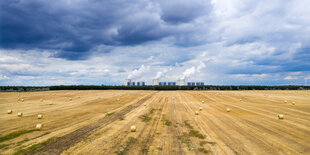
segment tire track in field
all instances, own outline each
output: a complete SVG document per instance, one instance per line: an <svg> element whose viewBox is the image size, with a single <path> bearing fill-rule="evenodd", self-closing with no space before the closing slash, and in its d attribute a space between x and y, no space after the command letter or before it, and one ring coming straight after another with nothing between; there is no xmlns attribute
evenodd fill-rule
<svg viewBox="0 0 310 155"><path fill-rule="evenodd" d="M234 154L233 150L226 145L223 141L219 140L218 136L209 126L204 119L199 119L195 119L195 121L199 124L200 127L209 132L206 132L207 137L206 137L209 141L213 141L217 144L208 148L211 149L211 153L216 154ZM201 107L203 107L203 110L201 114L202 116L201 118L209 111L207 110L211 110L214 108L212 108L206 103L213 101L211 102L215 102L216 101L210 98L205 98L203 99L199 98L199 101L195 102L196 105L196 103L200 104ZM200 94L198 94L198 96L203 96ZM199 103L203 101L205 102L203 103ZM190 93L189 95L191 95Z"/></svg>
<svg viewBox="0 0 310 155"><path fill-rule="evenodd" d="M242 104L243 107L247 107L248 108L250 107L256 111L262 111L262 113L277 114L274 110L270 110L273 109L279 109L276 111L286 111L286 112L295 116L298 116L298 120L303 121L303 122L307 121L308 122L304 124L309 124L310 120L309 122L310 113L298 110L292 109L294 108L289 107L288 108L286 104L283 105L281 102L277 101L272 104L268 105L268 108L263 109L259 106L265 102L271 103L270 100L266 100L265 98L264 102L260 100L256 100L245 98L247 99L242 100L242 102L250 103L252 104ZM234 97L230 96L225 96L225 98L223 97L220 99L223 101L231 100L233 105L234 103L239 102L241 101L236 101ZM309 126L305 126L305 128L309 128ZM277 105L274 105L275 104Z"/></svg>
<svg viewBox="0 0 310 155"><path fill-rule="evenodd" d="M207 119L209 123L213 125L210 126L213 128L212 131L221 131L222 134L217 138L221 139L227 146L231 147L230 148L234 153L235 154L240 154L238 153L244 154L248 154L250 153L248 149L244 149L247 147L243 144L247 144L248 140L240 134L235 130L234 130L225 123L222 123L222 121L220 117L216 117L211 115L208 117L203 117L204 115L202 112L201 116L203 116L200 118L204 118ZM229 129L229 131L235 133L233 134L228 134L227 130L224 129ZM239 135L240 138L239 139L231 135ZM195 118L195 122L196 126L199 126L197 121ZM196 97L191 94L188 95L190 95L194 98ZM186 100L190 100L187 98L186 96ZM189 107L189 106L187 103L186 105ZM235 143L230 143L233 142ZM191 99L190 101L192 101ZM193 105L194 107L194 104ZM242 137L244 138L241 138ZM239 145L236 145L237 144Z"/></svg>
<svg viewBox="0 0 310 155"><path fill-rule="evenodd" d="M180 132L176 126L177 118L175 110L175 95L174 92L171 96L170 94L168 98L167 96L167 103L165 107L165 120L171 120L171 124L169 125L165 125L163 122L163 126L164 130L167 134L167 141L168 143L162 148L166 148L163 152L163 154L175 154L179 155L181 154L185 154L182 149L181 137Z"/></svg>
<svg viewBox="0 0 310 155"><path fill-rule="evenodd" d="M178 148L180 152L180 155L183 155L184 153L182 149L182 142L180 141L181 135L179 128L178 127L173 129L176 131L172 133L176 133L177 140L178 140L177 142ZM171 104L172 106L172 122L178 123L177 122L177 112L176 107L177 109L176 104L177 104L176 101L175 97L173 97L173 100Z"/></svg>
<svg viewBox="0 0 310 155"><path fill-rule="evenodd" d="M186 108L185 103L183 100L184 96L184 95L181 96L178 92L178 97L180 101L179 104L178 103L181 112L184 111L186 111L181 115L180 120L181 118L181 124L182 124L187 120L189 119L183 119L189 117L187 116L189 113L193 113L188 111L192 109L190 109ZM192 146L193 148L194 144L192 141L191 141L189 141L191 147ZM195 154L198 154L198 150L196 149L192 150L195 152ZM183 128L183 132L184 130L187 131L189 130L187 128ZM187 147L188 151L191 151L191 150L189 150Z"/></svg>
<svg viewBox="0 0 310 155"><path fill-rule="evenodd" d="M96 139L96 133L91 135L95 136L91 138L94 139L95 143L88 143L89 147L81 150L82 153L78 152L74 152L74 154L112 154L117 153L115 152L122 153L121 148L127 147L125 152L129 151L132 146L127 146L127 141L129 137L139 138L136 135L140 136L141 132L143 132L146 127L145 123L142 128L137 127L139 130L137 132L133 133L130 132L128 126L135 124L139 126L138 120L139 122L138 116L142 115L142 113L147 113L147 111L151 108L146 108L146 106L139 106L141 107L136 108L127 114L126 115L126 119L127 117L130 121L125 124L120 128L114 128L115 124L117 127L119 122L112 123L105 127L108 127L102 131L99 135L97 132L98 136L103 134L108 130L112 129L112 133L107 133L105 134L109 136L108 137L101 139L100 136ZM152 97L145 102L144 105L151 105L150 103L156 102L158 98ZM81 146L73 146L79 148L81 147ZM84 145L81 144L82 148ZM68 153L71 154L73 153Z"/></svg>
<svg viewBox="0 0 310 155"><path fill-rule="evenodd" d="M158 125L161 119L162 111L159 111L158 109L153 113L155 114L151 114L152 119L153 117L152 124L149 124L152 122L145 122L143 127L136 138L138 139L138 143L132 145L131 147L132 148L128 150L128 154L148 154L149 149L154 139L154 137L156 133ZM159 109L162 109L166 102L166 100L162 98L160 98L158 102L159 103L160 103ZM154 106L154 104L150 103L150 107L151 111L153 109L155 110L153 106ZM157 119L155 121L155 115ZM139 148L141 149L136 149ZM132 149L133 148L135 149Z"/></svg>
<svg viewBox="0 0 310 155"><path fill-rule="evenodd" d="M147 152L143 152L143 154L148 154L148 152L154 140L155 135L157 131L158 125L160 121L162 116L163 110L161 110L155 115L160 117L156 118L158 119L152 122L154 123L150 126L153 127L149 130L151 130L148 135L146 139L143 142L143 149L147 150ZM160 103L162 99L163 100L165 101L160 104L160 107L158 110L163 108L166 102L165 100L161 98L159 101L159 103Z"/></svg>
<svg viewBox="0 0 310 155"><path fill-rule="evenodd" d="M231 142L229 141L234 141L238 142L239 140L232 137L228 137L225 135L221 135L219 139L220 139L219 143L223 144L221 145L217 145L219 148L221 150L226 153L228 152L224 151L225 150L229 150L227 151L231 153L229 154L237 154L238 148L236 148L232 145L230 145L222 142L225 142L225 140ZM213 126L214 127L210 130L207 131L212 132L213 132L212 135L218 135L212 131L222 131L222 133L225 133L225 131L221 129L222 128L218 126L213 122L217 120L216 118L212 119L212 120L208 118L209 122L212 122ZM189 109L193 112L191 112L194 116L194 112L187 103L188 102L189 102L194 106L195 106L188 97L184 95L185 99L184 102L185 100L184 105L183 103L185 109ZM198 119L194 119L195 126L199 127L199 124L197 120ZM206 135L210 136L210 134L209 134L203 130L201 131ZM224 146L225 148L225 149L221 147ZM216 127L216 129L213 128ZM200 127L199 129L201 129ZM213 136L212 138L214 138ZM212 151L211 153L213 153Z"/></svg>
<svg viewBox="0 0 310 155"><path fill-rule="evenodd" d="M256 130L244 124L248 124L243 121L235 118L236 117L230 116L224 112L222 107L221 107L216 104L210 104L211 107L212 105L212 109L216 109L219 111L223 111L223 115L220 116L222 117L218 117L218 119L222 124L219 126L226 126L230 129L234 129L234 131L238 132L238 135L240 135L236 137L244 137L245 143L248 143L255 142L255 145L252 147L256 148L256 151L254 152L258 152L258 150L263 151L258 148L264 148L263 150L268 152L262 153L261 151L261 154L269 154L273 151L275 151L274 149L270 148L271 143L267 143L260 138L257 138L261 136L261 135L256 134L259 132L253 132L254 131L257 131ZM203 119L208 119L208 117L213 117L212 115L210 116L210 114L206 113L206 115L202 116L205 118ZM249 142L245 142L249 140L251 141ZM237 135L237 134L231 134L233 135ZM203 121L202 121L203 123L205 122ZM252 148L251 151L253 151ZM249 131L253 131L250 132Z"/></svg>
<svg viewBox="0 0 310 155"><path fill-rule="evenodd" d="M234 130L230 132L234 132L233 131L236 133L232 135L240 135L236 137L244 137L243 139L247 141L250 140L256 143L254 144L260 147L257 148L265 148L264 150L274 151L273 152L274 154L276 152L274 152L276 150L272 149L271 149L268 147L276 142L272 141L274 143L265 144L268 142L262 142L260 138L256 138L262 136L260 135L256 135L260 132L246 132L249 131L256 131L254 127L252 126L247 126L243 124L242 123L242 122L245 123L243 118L239 117L238 116L238 120L236 116L225 114L227 113L223 110L222 105L228 106L226 104L218 103L215 102L215 103L210 104L212 107L220 111L223 111L223 116L222 114L221 117L218 117L219 122L216 124L222 124L219 126L226 126L226 128L233 129L235 129ZM214 117L211 115L205 118L208 119L208 117ZM282 151L284 151L279 148L276 148Z"/></svg>
<svg viewBox="0 0 310 155"><path fill-rule="evenodd" d="M135 134L139 135L142 130L138 130L136 133L132 133L128 127L129 126L135 124L139 126L138 123L137 124L138 119L137 119L139 115L143 115L141 114L146 112L150 108L146 108L146 106L140 106L126 114L126 119L124 120L130 120L124 124L122 120L122 122L118 121L116 121L108 125L101 129L96 133L94 133L90 136L86 138L92 139L90 141L83 143L78 144L65 151L66 154L109 154L120 153L125 150L120 150L125 147L126 147L126 152L128 148L129 149L131 149L127 145L127 140L131 137L136 138ZM144 105L154 101L156 98L152 97L145 102ZM143 126L141 129L144 129L144 124ZM89 145L86 148L85 145ZM122 124L121 126L119 125ZM139 127L137 128L140 129Z"/></svg>
<svg viewBox="0 0 310 155"><path fill-rule="evenodd" d="M236 150L235 150L224 143L224 141L220 140L219 141L218 135L213 131L220 131L218 130L212 130L206 123L203 119L194 119L194 123L200 128L198 129L209 131L207 132L202 131L208 136L207 138L212 141L216 142L217 145L208 148L211 149L212 152L210 153L217 154L236 154ZM208 109L214 109L210 107L210 106L206 104L208 102L202 103L199 102L201 102L200 100L194 104L191 101L193 100L189 100L187 96L186 99L189 103L190 101L195 108L196 103L198 103L203 104L200 106L205 107L207 106L207 108L203 108L203 112L199 115L204 115L204 114L207 110ZM208 97L208 100L212 101L216 101L214 100ZM216 121L216 119L212 121L209 118L208 120L212 122L213 125L213 121ZM205 127L200 127L199 122L204 126ZM188 94L186 95L190 95L192 94ZM204 99L203 101L205 101ZM198 109L197 107L196 109ZM199 117L201 118L201 116Z"/></svg>
<svg viewBox="0 0 310 155"><path fill-rule="evenodd" d="M138 142L138 143L131 144L129 148L128 147L126 153L131 154L145 154L148 152L143 152L139 150L147 151L149 147L149 144L147 144L152 142L156 132L156 129L160 119L156 119L158 120L152 120L152 125L151 122L142 122L143 126L141 129L140 127L137 133L136 131L134 138L136 138ZM112 145L108 152L103 153L105 154L111 154L115 153L115 149L116 150L122 146L126 145L126 138L131 136L127 133L126 135L121 134L114 137L114 139L118 139L118 141ZM155 100L149 101L149 110L155 109L151 106L154 106L153 103L160 103L160 107L164 106L165 101L161 98L155 98ZM138 124L133 122L140 121L137 114L137 116L135 116L131 122L131 124ZM153 116L161 115L161 112L155 111L154 113L149 116L155 117ZM119 131L128 130L127 127L129 125L127 125ZM134 148L136 149L131 149Z"/></svg>
<svg viewBox="0 0 310 155"><path fill-rule="evenodd" d="M230 117L224 112L220 120L222 123L230 127L231 128L235 127L239 130L235 130L241 133L243 135L247 135L246 137L253 140L260 146L266 149L266 146L277 144L278 148L277 149L282 150L279 148L285 148L286 153L289 150L291 152L297 153L296 150L288 149L289 147L286 146L281 143L277 143L276 139L283 139L284 137L276 133L278 132L272 132L273 134L271 135L278 135L277 137L273 136L271 137L275 138L275 139L268 138L270 137L265 137L265 139L269 139L267 143L267 141L261 141L261 137L265 136L259 133L262 131L257 129L257 126L253 126L253 124L251 121L251 126L248 122L250 122L250 121L241 117L233 116L235 115L230 115ZM286 136L289 134L291 138L286 138L285 142L291 141L289 142L292 144L296 144L296 148L297 147L307 148L304 145L295 141L297 137L292 135L288 133L283 134ZM209 105L211 105L216 109L220 110L221 111L223 105L227 106L227 104L213 103ZM266 122L262 122L262 125L268 126L269 124L273 124L274 126L281 125L272 121L268 121ZM267 147L269 151L276 151L275 147L274 149ZM265 130L263 131L267 131L266 129L259 127L259 128ZM278 128L273 128L273 130L278 130ZM253 131L251 132L245 132L247 131ZM297 143L298 144L300 145L298 147ZM233 122L235 123L230 123ZM272 130L267 130L270 131Z"/></svg>
<svg viewBox="0 0 310 155"><path fill-rule="evenodd" d="M192 119L194 125L199 131L200 132L204 135L209 136L205 138L211 138L209 134L208 133L205 128L201 127L201 125L199 123L199 119L201 116L195 114L194 112L199 109L199 105L196 104L200 102L192 102L192 99L189 99L189 97L187 94L182 96L184 98L183 100L183 104L182 104L184 109L188 112L188 111L192 111L190 113L186 113L188 118L192 118L191 121ZM213 154L219 150L222 150L224 153L223 148L220 147L222 146L217 146L218 148L211 147L207 145L207 146L210 152L209 153ZM205 141L201 139L200 140L196 139L192 139L197 143L195 143L196 145L194 149L196 154L199 154L198 149L198 147L202 147L197 144L198 141Z"/></svg>
<svg viewBox="0 0 310 155"><path fill-rule="evenodd" d="M56 141L51 143L36 150L26 153L26 155L41 154L60 154L64 151L73 146L84 139L85 138L89 136L94 132L98 130L103 126L105 126L117 120L118 118L123 116L128 113L142 104L150 98L157 93L153 93L145 97L136 103L128 106L121 110L117 113L109 117L105 117L100 119L95 123L85 126L75 131L58 138L57 139Z"/></svg>
<svg viewBox="0 0 310 155"><path fill-rule="evenodd" d="M218 105L222 106L223 105L230 107L234 107L234 108L242 111L247 112L250 114L258 115L259 117L256 118L269 118L267 119L269 120L263 119L264 121L265 122L261 122L265 125L271 127L278 132L281 132L286 134L284 135L291 138L288 139L295 139L297 138L303 141L305 137L304 138L300 137L296 137L296 134L300 135L304 133L307 138L309 138L306 133L310 133L310 132L307 127L303 125L303 123L306 124L305 122L299 123L295 123L292 121L286 121L287 124L280 124L273 121L274 120L277 118L272 116L266 115L267 113L271 115L272 114L276 116L277 114L276 112L270 111L262 110L254 107L250 105L242 105L242 107L239 105L226 104L221 102L221 103L214 102L212 105L213 106ZM296 130L292 127L299 127L300 129L301 130ZM241 117L239 117L239 119L246 120L248 120ZM291 132L286 132L288 128ZM221 110L219 107L218 110ZM287 129L286 130L282 130L285 129ZM252 109L254 110L249 110Z"/></svg>
<svg viewBox="0 0 310 155"><path fill-rule="evenodd" d="M221 103L215 102L209 105L215 106L216 105L224 106L229 107L234 107L234 109L237 109L244 112L248 112L248 113L253 115L257 115L260 116L256 118L264 118L264 119L264 121L268 121L269 127L270 125L270 124L274 126L272 127L279 131L284 132L283 130L284 128L289 129L293 133L295 132L299 134L304 133L310 132L307 127L302 124L308 124L304 122L300 123L298 123L291 121L286 120L286 125L276 123L273 121L276 117L278 113L271 111L262 110L261 108L256 108L256 107L251 105L247 105L243 104L242 106L238 105L234 105L235 103L236 102L231 102L231 104L227 104L223 98L225 97L218 99L222 101ZM288 133L286 133L286 135L290 135L291 137L295 137L294 134ZM296 130L292 127L299 127L300 129L301 130ZM239 118L244 120L244 118L241 117ZM275 117L269 116L272 115L274 115ZM203 97L207 97L208 99L208 95ZM265 118L267 118L270 120L266 120ZM223 112L225 108L223 107ZM230 98L228 97L226 96L226 98ZM265 115L268 113L269 115ZM222 109L217 109L220 110Z"/></svg>

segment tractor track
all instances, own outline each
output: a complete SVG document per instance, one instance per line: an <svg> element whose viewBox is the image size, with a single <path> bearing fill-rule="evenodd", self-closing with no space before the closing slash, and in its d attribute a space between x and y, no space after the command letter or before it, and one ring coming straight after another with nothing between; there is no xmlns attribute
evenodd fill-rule
<svg viewBox="0 0 310 155"><path fill-rule="evenodd" d="M111 117L105 117L100 119L95 123L85 126L75 131L58 138L57 139L57 140L33 151L26 153L26 155L41 154L60 154L64 151L68 149L81 141L85 138L86 138L96 131L105 126L115 121L119 118L123 116L139 106L152 97L156 92L145 97L136 103L128 106L123 109L119 112L110 116Z"/></svg>

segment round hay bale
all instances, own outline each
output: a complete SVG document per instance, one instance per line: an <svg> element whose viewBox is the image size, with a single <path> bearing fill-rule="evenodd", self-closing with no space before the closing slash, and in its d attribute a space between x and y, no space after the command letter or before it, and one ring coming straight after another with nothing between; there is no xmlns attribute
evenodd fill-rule
<svg viewBox="0 0 310 155"><path fill-rule="evenodd" d="M38 119L42 119L43 117L42 113L41 115L40 113L37 117Z"/></svg>
<svg viewBox="0 0 310 155"><path fill-rule="evenodd" d="M13 112L10 108L7 113L9 114L13 114L11 113Z"/></svg>
<svg viewBox="0 0 310 155"><path fill-rule="evenodd" d="M242 101L242 99L238 99L241 101Z"/></svg>
<svg viewBox="0 0 310 155"><path fill-rule="evenodd" d="M284 119L284 115L282 114L278 114L278 118L280 119Z"/></svg>
<svg viewBox="0 0 310 155"><path fill-rule="evenodd" d="M293 100L292 105L295 105L295 102Z"/></svg>
<svg viewBox="0 0 310 155"><path fill-rule="evenodd" d="M199 111L195 111L195 115L199 115Z"/></svg>
<svg viewBox="0 0 310 155"><path fill-rule="evenodd" d="M203 104L205 101L202 101Z"/></svg>
<svg viewBox="0 0 310 155"><path fill-rule="evenodd" d="M131 127L131 132L136 132L136 127L137 126L133 125Z"/></svg>
<svg viewBox="0 0 310 155"><path fill-rule="evenodd" d="M22 112L18 112L17 116L20 117L24 116L23 115L23 113Z"/></svg>
<svg viewBox="0 0 310 155"><path fill-rule="evenodd" d="M72 101L72 98L69 98L69 101Z"/></svg>
<svg viewBox="0 0 310 155"><path fill-rule="evenodd" d="M230 112L230 108L227 108L226 111L229 112Z"/></svg>
<svg viewBox="0 0 310 155"><path fill-rule="evenodd" d="M202 111L202 107L199 107L199 111Z"/></svg>
<svg viewBox="0 0 310 155"><path fill-rule="evenodd" d="M21 102L24 102L24 99L21 99Z"/></svg>
<svg viewBox="0 0 310 155"><path fill-rule="evenodd" d="M287 100L285 100L284 103L287 103Z"/></svg>
<svg viewBox="0 0 310 155"><path fill-rule="evenodd" d="M38 130L42 130L43 126L42 124L36 124L36 129Z"/></svg>

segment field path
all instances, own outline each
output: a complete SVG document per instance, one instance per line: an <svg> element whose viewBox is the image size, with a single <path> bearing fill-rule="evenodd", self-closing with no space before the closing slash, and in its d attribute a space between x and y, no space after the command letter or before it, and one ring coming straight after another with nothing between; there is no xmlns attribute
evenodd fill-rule
<svg viewBox="0 0 310 155"><path fill-rule="evenodd" d="M123 109L119 112L108 117L105 117L100 119L95 123L85 126L75 131L61 137L57 138L57 140L47 145L32 152L27 153L26 155L39 154L59 154L66 150L77 143L81 141L103 126L105 126L115 121L126 114L139 106L152 97L153 94L150 95L142 99L136 103L128 106Z"/></svg>
<svg viewBox="0 0 310 155"><path fill-rule="evenodd" d="M0 142L0 154L43 154L70 155L74 154L85 155L91 154L98 155L104 154L131 155L198 155L202 154L219 155L226 155L253 154L262 155L267 154L280 155L292 154L297 155L310 154L310 91L132 91L106 90L104 91L57 91L22 93L0 93L0 99L7 103L0 103L0 109L13 109L13 114L0 113L0 123L7 126L0 126L0 137L22 131L31 131L10 139ZM53 137L57 140L32 150L31 147L44 142ZM44 128L40 131L32 131L36 123L44 123ZM22 118L15 116L18 111L25 112ZM129 130L132 124L137 127L136 133ZM43 113L43 120L35 118L38 113ZM278 119L278 114L284 114L284 119ZM24 102L16 99L23 98ZM230 113L225 110L231 108ZM198 110L198 115L194 114Z"/></svg>

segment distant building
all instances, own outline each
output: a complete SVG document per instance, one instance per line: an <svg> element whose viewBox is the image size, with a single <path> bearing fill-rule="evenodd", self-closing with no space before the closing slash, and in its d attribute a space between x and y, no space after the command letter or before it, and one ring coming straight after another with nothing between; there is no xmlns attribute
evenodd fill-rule
<svg viewBox="0 0 310 155"><path fill-rule="evenodd" d="M195 86L195 82L187 82L187 85L190 86Z"/></svg>
<svg viewBox="0 0 310 155"><path fill-rule="evenodd" d="M127 86L128 86L129 83L133 81L130 79L125 79L124 85Z"/></svg>
<svg viewBox="0 0 310 155"><path fill-rule="evenodd" d="M168 82L168 86L176 86L176 82Z"/></svg>
<svg viewBox="0 0 310 155"><path fill-rule="evenodd" d="M138 82L137 81L137 86L145 86L145 82L140 82L142 81Z"/></svg>
<svg viewBox="0 0 310 155"><path fill-rule="evenodd" d="M159 85L162 86L166 86L168 84L165 82L159 82Z"/></svg>
<svg viewBox="0 0 310 155"><path fill-rule="evenodd" d="M135 82L129 82L128 81L127 86L135 86Z"/></svg>
<svg viewBox="0 0 310 155"><path fill-rule="evenodd" d="M204 82L196 82L196 86L203 86L204 84Z"/></svg>

